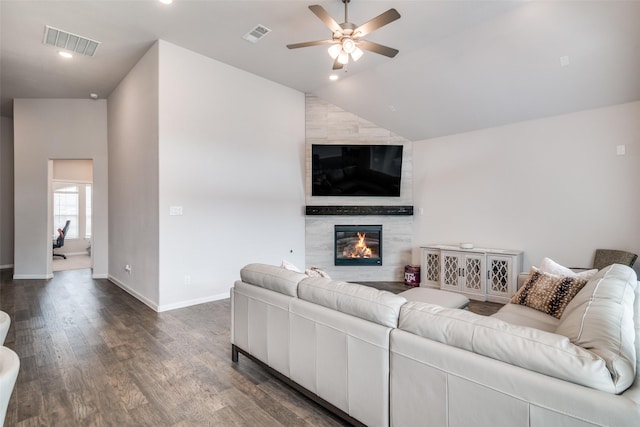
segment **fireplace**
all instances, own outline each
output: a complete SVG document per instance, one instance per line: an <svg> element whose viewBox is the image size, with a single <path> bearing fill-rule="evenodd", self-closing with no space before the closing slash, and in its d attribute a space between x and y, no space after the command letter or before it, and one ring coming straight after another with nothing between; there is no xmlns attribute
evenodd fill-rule
<svg viewBox="0 0 640 427"><path fill-rule="evenodd" d="M382 225L335 225L334 228L334 262L336 266L378 266L382 265Z"/></svg>

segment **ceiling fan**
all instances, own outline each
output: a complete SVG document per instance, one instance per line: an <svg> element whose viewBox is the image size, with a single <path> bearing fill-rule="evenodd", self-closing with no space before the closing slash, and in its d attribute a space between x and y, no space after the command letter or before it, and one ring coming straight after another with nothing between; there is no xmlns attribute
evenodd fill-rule
<svg viewBox="0 0 640 427"><path fill-rule="evenodd" d="M342 24L337 23L321 5L312 5L308 7L333 33L331 39L292 44L286 45L290 49L321 45L331 45L328 50L330 56L334 59L333 70L342 69L348 62L350 57L356 62L363 54L362 49L393 58L399 51L393 48L362 39L362 38L375 30L402 17L394 8L390 9L365 23L359 26L349 22L348 17L348 5L351 0L342 0L345 6L345 18Z"/></svg>

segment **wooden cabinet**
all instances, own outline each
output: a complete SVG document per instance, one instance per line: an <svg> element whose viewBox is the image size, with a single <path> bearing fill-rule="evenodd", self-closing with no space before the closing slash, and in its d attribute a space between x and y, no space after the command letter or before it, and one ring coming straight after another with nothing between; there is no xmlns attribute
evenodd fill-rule
<svg viewBox="0 0 640 427"><path fill-rule="evenodd" d="M479 299L483 300L486 293L485 268L485 257L481 254L457 252L455 251L441 250L441 271L440 275L441 279L440 286L442 289L455 291L477 295Z"/></svg>
<svg viewBox="0 0 640 427"><path fill-rule="evenodd" d="M439 288L440 286L440 249L422 248L421 271L421 282L420 286Z"/></svg>
<svg viewBox="0 0 640 427"><path fill-rule="evenodd" d="M441 245L422 246L421 286L433 287L465 294L469 299L506 303L517 290L517 278L522 266L522 251L483 248L463 249L455 246Z"/></svg>

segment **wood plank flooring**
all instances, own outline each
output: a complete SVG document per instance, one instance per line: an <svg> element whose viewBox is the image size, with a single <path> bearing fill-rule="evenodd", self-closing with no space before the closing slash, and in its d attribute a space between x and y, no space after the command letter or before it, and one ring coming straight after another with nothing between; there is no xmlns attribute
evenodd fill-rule
<svg viewBox="0 0 640 427"><path fill-rule="evenodd" d="M7 412L5 426L228 426L339 426L344 422L287 386L255 363L242 356L238 364L231 363L230 354L230 304L228 299L162 313L156 313L107 280L92 280L89 269L57 272L52 280L12 280L12 270L1 270L0 275L0 309L11 315L12 323L5 344L20 356L21 368Z"/></svg>

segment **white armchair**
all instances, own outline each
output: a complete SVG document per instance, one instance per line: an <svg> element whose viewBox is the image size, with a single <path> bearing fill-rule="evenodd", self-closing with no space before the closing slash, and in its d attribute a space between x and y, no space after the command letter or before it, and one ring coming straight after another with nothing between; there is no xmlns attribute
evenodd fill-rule
<svg viewBox="0 0 640 427"><path fill-rule="evenodd" d="M19 356L12 350L6 347L0 346L0 425L4 425L4 421L9 401L11 397L16 381L20 364Z"/></svg>
<svg viewBox="0 0 640 427"><path fill-rule="evenodd" d="M3 345L7 335L10 326L11 320L8 314L2 311L0 311L0 345Z"/></svg>

